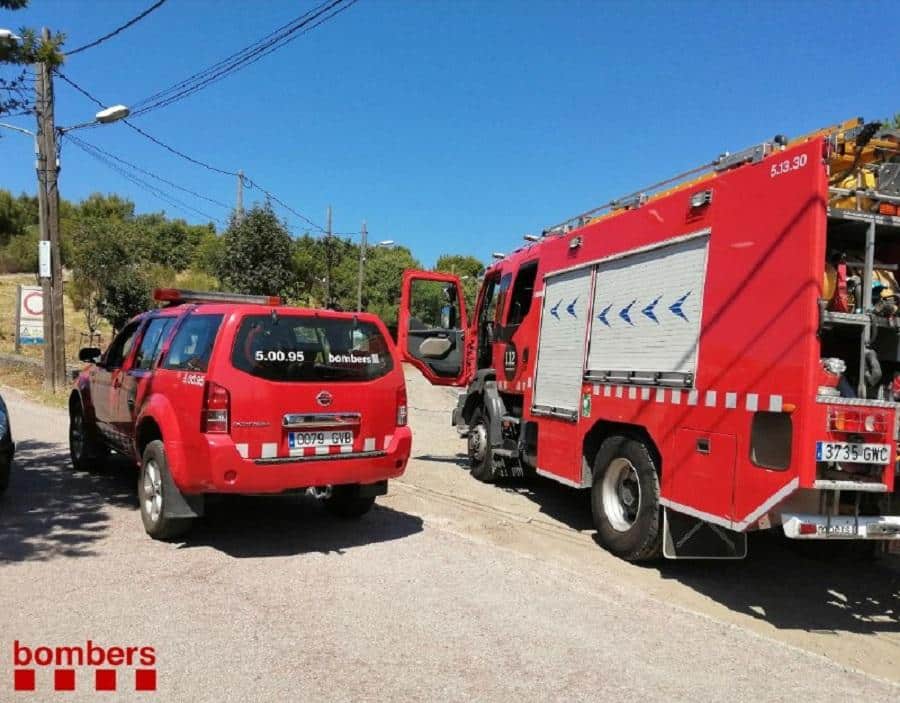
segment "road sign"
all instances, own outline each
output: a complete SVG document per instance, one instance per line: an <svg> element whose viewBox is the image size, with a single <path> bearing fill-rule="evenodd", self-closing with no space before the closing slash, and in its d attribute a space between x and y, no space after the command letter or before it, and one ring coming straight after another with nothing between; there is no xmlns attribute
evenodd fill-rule
<svg viewBox="0 0 900 703"><path fill-rule="evenodd" d="M18 286L18 295L17 326L17 344L40 344L44 343L43 334L43 314L44 310L42 288L38 286Z"/></svg>

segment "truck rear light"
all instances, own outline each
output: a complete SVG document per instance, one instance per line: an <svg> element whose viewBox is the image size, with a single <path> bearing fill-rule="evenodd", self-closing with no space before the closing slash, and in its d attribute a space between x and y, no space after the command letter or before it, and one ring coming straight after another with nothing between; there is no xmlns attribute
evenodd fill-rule
<svg viewBox="0 0 900 703"><path fill-rule="evenodd" d="M800 523L798 530L799 534L806 535L817 534L817 525L810 523Z"/></svg>
<svg viewBox="0 0 900 703"><path fill-rule="evenodd" d="M831 408L828 413L827 428L830 431L859 434L885 434L888 430L886 415L882 412L870 410L861 410L849 408Z"/></svg>
<svg viewBox="0 0 900 703"><path fill-rule="evenodd" d="M396 426L406 426L408 421L407 393L406 393L405 385L399 389L397 393L397 401Z"/></svg>
<svg viewBox="0 0 900 703"><path fill-rule="evenodd" d="M229 430L230 395L227 389L215 383L207 381L205 386L203 406L201 414L201 431L205 433L222 433L227 434Z"/></svg>

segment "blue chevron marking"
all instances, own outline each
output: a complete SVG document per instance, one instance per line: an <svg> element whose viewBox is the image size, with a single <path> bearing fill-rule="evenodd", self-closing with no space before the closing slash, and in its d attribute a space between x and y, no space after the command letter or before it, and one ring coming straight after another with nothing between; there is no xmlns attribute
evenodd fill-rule
<svg viewBox="0 0 900 703"><path fill-rule="evenodd" d="M575 304L577 303L578 297L577 297L567 306L566 310L570 315L577 318L575 311Z"/></svg>
<svg viewBox="0 0 900 703"><path fill-rule="evenodd" d="M552 316L559 320L558 309L562 301L560 300L557 304L550 309L550 312Z"/></svg>
<svg viewBox="0 0 900 703"><path fill-rule="evenodd" d="M650 319L659 324L659 320L657 318L655 314L654 309L658 303L662 296L659 296L640 311Z"/></svg>
<svg viewBox="0 0 900 703"><path fill-rule="evenodd" d="M630 325L634 327L634 323L631 320L630 315L630 311L631 307L635 304L636 300L632 300L629 304L618 313L620 318Z"/></svg>
<svg viewBox="0 0 900 703"><path fill-rule="evenodd" d="M597 319L599 320L608 327L610 327L610 323L606 319L608 313L612 306L613 305L608 305L599 315L598 313Z"/></svg>
<svg viewBox="0 0 900 703"><path fill-rule="evenodd" d="M682 309L684 303L692 291L689 291L676 300L668 309L674 314L687 322L689 321Z"/></svg>

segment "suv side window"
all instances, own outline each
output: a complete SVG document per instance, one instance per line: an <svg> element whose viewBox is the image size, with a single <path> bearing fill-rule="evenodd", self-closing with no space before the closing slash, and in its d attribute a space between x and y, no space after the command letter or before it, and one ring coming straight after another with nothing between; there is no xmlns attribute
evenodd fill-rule
<svg viewBox="0 0 900 703"><path fill-rule="evenodd" d="M513 287L510 305L507 317L507 326L519 325L527 315L531 307L538 264L536 260L522 265L519 270Z"/></svg>
<svg viewBox="0 0 900 703"><path fill-rule="evenodd" d="M162 365L164 369L206 372L218 331L223 319L223 314L198 314L189 316L180 326L172 342L168 353Z"/></svg>
<svg viewBox="0 0 900 703"><path fill-rule="evenodd" d="M108 349L103 361L103 366L108 369L116 369L121 367L124 361L128 356L131 350L135 340L136 333L139 328L141 321L139 320L127 325L116 337Z"/></svg>
<svg viewBox="0 0 900 703"><path fill-rule="evenodd" d="M151 368L175 319L173 316L153 318L148 324L137 352L133 366L135 369L147 370Z"/></svg>

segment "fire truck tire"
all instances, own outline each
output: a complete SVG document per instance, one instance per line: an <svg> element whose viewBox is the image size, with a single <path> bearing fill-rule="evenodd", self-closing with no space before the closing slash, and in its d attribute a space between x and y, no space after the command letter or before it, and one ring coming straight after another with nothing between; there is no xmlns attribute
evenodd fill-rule
<svg viewBox="0 0 900 703"><path fill-rule="evenodd" d="M491 437L490 422L482 408L478 408L473 413L469 428L468 442L467 446L470 464L470 473L475 479L487 483L492 483L496 481L491 453Z"/></svg>
<svg viewBox="0 0 900 703"><path fill-rule="evenodd" d="M97 439L95 430L89 427L80 402L75 401L70 411L69 438L70 460L75 471L96 471L100 469L108 453L106 446Z"/></svg>
<svg viewBox="0 0 900 703"><path fill-rule="evenodd" d="M168 493L177 489L169 474L167 459L163 442L159 439L148 443L144 450L138 478L138 497L141 517L145 530L151 538L159 540L168 540L183 534L191 527L193 520L189 518L174 518L167 515L167 501L172 500Z"/></svg>
<svg viewBox="0 0 900 703"><path fill-rule="evenodd" d="M629 561L642 561L659 557L662 529L659 501L660 489L657 468L651 452L643 441L623 436L612 436L603 441L594 461L591 500L593 518L599 540L604 547L614 554Z"/></svg>
<svg viewBox="0 0 900 703"><path fill-rule="evenodd" d="M334 487L330 496L324 499L324 507L329 513L343 519L358 519L370 511L374 504L375 496L361 496L359 485L340 485Z"/></svg>

